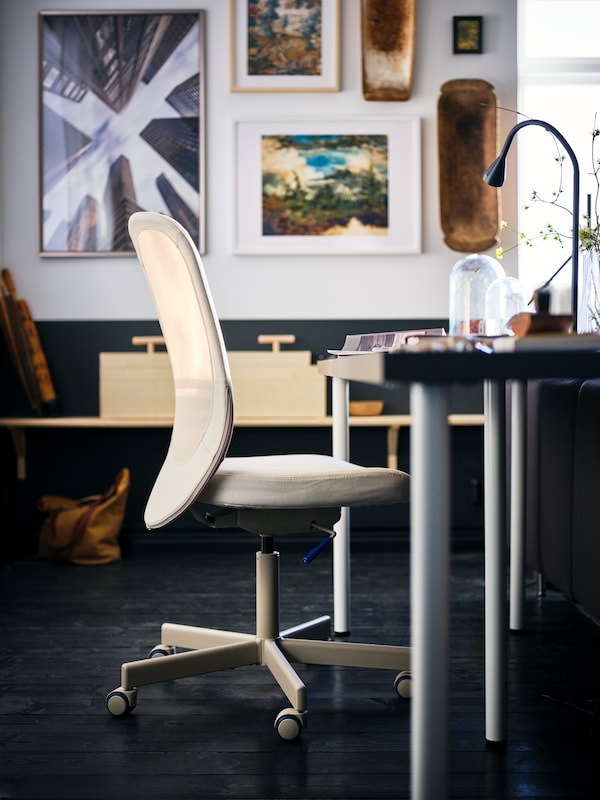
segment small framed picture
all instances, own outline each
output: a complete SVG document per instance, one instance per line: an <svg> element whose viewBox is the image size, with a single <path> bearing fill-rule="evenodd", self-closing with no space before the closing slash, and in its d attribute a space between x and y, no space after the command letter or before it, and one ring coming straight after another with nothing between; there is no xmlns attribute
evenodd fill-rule
<svg viewBox="0 0 600 800"><path fill-rule="evenodd" d="M453 16L453 54L481 54L483 51L483 43L482 39L483 31L483 16Z"/></svg>

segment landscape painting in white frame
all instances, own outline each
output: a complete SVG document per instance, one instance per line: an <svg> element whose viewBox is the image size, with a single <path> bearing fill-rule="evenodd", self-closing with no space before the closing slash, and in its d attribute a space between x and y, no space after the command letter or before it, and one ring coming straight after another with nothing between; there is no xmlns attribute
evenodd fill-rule
<svg viewBox="0 0 600 800"><path fill-rule="evenodd" d="M421 166L420 119L411 117L396 119L307 120L236 121L235 127L236 169L236 231L235 252L239 254L412 254L421 252Z"/></svg>
<svg viewBox="0 0 600 800"><path fill-rule="evenodd" d="M205 175L204 152L205 103L204 12L43 12L39 13L40 60L39 71L40 164L40 251L42 256L107 256L135 254L127 228L128 217L137 210L151 210L171 215L187 229L201 252L205 251Z"/></svg>
<svg viewBox="0 0 600 800"><path fill-rule="evenodd" d="M340 33L339 28L339 0L230 0L230 87L232 92L339 92Z"/></svg>

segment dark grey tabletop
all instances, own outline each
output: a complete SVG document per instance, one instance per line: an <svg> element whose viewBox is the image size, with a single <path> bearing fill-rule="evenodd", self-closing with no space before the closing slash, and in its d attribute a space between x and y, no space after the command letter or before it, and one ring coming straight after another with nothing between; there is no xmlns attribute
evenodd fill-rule
<svg viewBox="0 0 600 800"><path fill-rule="evenodd" d="M519 380L553 378L600 378L600 349L539 348L541 349L509 352L424 352L374 353L345 356L319 361L319 371L326 375L377 384L416 382L425 383L463 383L490 380Z"/></svg>

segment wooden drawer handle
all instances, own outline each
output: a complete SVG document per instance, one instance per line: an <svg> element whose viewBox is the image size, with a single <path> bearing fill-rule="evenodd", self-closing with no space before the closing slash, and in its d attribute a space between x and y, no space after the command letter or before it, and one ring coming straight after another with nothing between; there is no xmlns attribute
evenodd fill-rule
<svg viewBox="0 0 600 800"><path fill-rule="evenodd" d="M297 338L292 334L281 334L277 335L273 334L260 334L257 338L259 344L272 344L272 352L280 352L281 348L281 344L293 344Z"/></svg>
<svg viewBox="0 0 600 800"><path fill-rule="evenodd" d="M164 345L164 337L157 335L155 336L134 336L131 341L134 346L145 346L147 354L155 352L155 345Z"/></svg>

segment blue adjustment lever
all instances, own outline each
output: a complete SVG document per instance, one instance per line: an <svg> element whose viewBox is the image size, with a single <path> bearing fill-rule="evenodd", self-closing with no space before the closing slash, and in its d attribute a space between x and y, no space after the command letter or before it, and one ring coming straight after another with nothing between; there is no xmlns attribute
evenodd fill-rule
<svg viewBox="0 0 600 800"><path fill-rule="evenodd" d="M303 564L309 564L315 557L319 555L322 550L330 543L332 536L328 536L323 540L311 550L310 550L308 554L303 557Z"/></svg>

